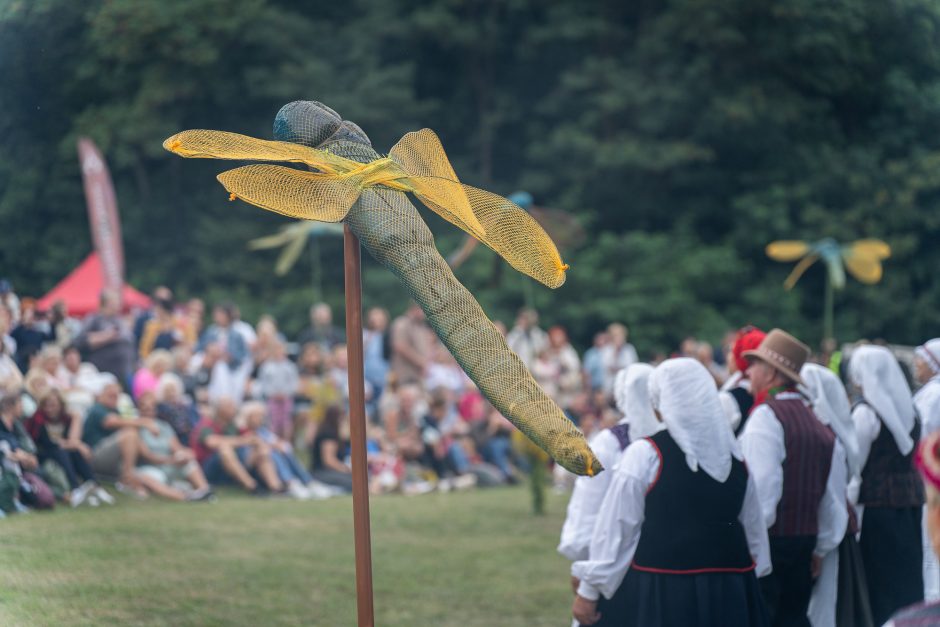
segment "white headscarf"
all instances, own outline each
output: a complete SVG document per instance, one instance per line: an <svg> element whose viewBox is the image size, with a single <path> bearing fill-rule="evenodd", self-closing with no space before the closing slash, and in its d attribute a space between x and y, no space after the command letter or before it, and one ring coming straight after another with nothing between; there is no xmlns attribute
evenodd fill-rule
<svg viewBox="0 0 940 627"><path fill-rule="evenodd" d="M930 368L934 375L940 375L940 338L936 338L925 342L925 345L920 346L915 349L915 354L923 360Z"/></svg>
<svg viewBox="0 0 940 627"><path fill-rule="evenodd" d="M860 473L859 445L851 415L851 406L844 385L836 374L823 366L813 363L806 363L799 372L804 384L799 388L810 399L815 414L822 423L832 428L846 452L850 475L854 476Z"/></svg>
<svg viewBox="0 0 940 627"><path fill-rule="evenodd" d="M910 434L914 424L915 411L910 388L896 359L887 348L873 345L864 345L855 349L849 356L849 375L853 383L861 388L863 398L877 413L893 437L901 453L905 455L911 451L914 444Z"/></svg>
<svg viewBox="0 0 940 627"><path fill-rule="evenodd" d="M742 461L743 455L730 427L718 396L714 380L701 363L689 358L668 359L655 368L649 379L649 393L652 404L659 412L672 438L685 454L688 465L694 471L700 467L711 477L721 482L727 479L731 470L732 456Z"/></svg>
<svg viewBox="0 0 940 627"><path fill-rule="evenodd" d="M653 366L643 363L635 363L617 372L613 389L615 403L618 409L624 416L620 422L630 424L630 439L634 440L646 437L655 433L662 429L663 425L655 417L650 400L648 388L649 375L654 371Z"/></svg>

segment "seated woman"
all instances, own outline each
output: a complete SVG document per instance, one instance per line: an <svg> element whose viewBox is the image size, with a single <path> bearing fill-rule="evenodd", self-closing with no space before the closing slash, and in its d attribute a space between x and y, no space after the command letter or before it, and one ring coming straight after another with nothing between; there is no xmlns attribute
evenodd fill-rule
<svg viewBox="0 0 940 627"><path fill-rule="evenodd" d="M65 403L60 391L52 387L39 401L37 410L25 423L26 428L37 447L37 455L41 464L51 461L61 468L67 479L69 490L64 499L73 507L80 505L90 496L94 496L97 501L109 504L115 503L113 497L99 485L90 464L92 451L81 439L81 423L70 416L65 407Z"/></svg>
<svg viewBox="0 0 940 627"><path fill-rule="evenodd" d="M665 430L631 443L612 470L610 485L599 511L587 559L573 563L572 572L578 590L571 612L582 625L641 626L759 627L769 624L756 575L770 573L769 544L756 489L742 460L743 454L728 424L712 378L702 364L689 358L669 359L655 369L649 377L649 395L657 418L666 424Z"/></svg>
<svg viewBox="0 0 940 627"><path fill-rule="evenodd" d="M152 420L157 426L156 433L149 429L143 428L139 429L137 466L136 473L142 485L151 492L159 496L176 501L213 501L213 493L200 466L196 461L194 452L181 444L172 427L164 421L156 418L156 396L150 391L143 393L138 401L139 418ZM191 489L180 489L177 484L188 484Z"/></svg>
<svg viewBox="0 0 940 627"><path fill-rule="evenodd" d="M184 383L180 377L174 373L168 372L161 377L156 390L156 414L159 419L168 423L172 428L181 442L188 442L192 429L199 419L199 414L191 399L186 396Z"/></svg>
<svg viewBox="0 0 940 627"><path fill-rule="evenodd" d="M156 391L160 379L163 375L171 370L173 363L173 359L170 351L159 349L150 353L144 361L144 365L136 372L133 378L132 392L135 400L140 398L143 393Z"/></svg>
<svg viewBox="0 0 940 627"><path fill-rule="evenodd" d="M314 479L325 484L338 487L347 492L352 492L352 481L351 468L343 461L349 448L348 433L349 428L348 417L338 405L331 405L326 409L323 421L318 430L311 448L311 474Z"/></svg>
<svg viewBox="0 0 940 627"><path fill-rule="evenodd" d="M271 458L280 479L287 488L288 493L295 498L303 500L329 497L332 492L325 486L314 481L310 474L297 459L289 442L280 438L269 428L265 425L268 410L262 402L253 401L243 404L238 421L245 426L245 433L256 435L271 448Z"/></svg>

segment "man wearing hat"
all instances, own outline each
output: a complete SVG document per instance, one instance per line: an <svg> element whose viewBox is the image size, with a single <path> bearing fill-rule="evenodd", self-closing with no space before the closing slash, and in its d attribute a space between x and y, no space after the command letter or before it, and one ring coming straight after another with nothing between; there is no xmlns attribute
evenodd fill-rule
<svg viewBox="0 0 940 627"><path fill-rule="evenodd" d="M765 401L754 408L741 436L741 441L746 462L757 487L762 510L769 533L773 573L761 580L762 591L774 626L809 625L807 610L814 578L818 575L822 556L838 546L844 535L848 519L846 495L846 464L844 451L832 432L819 421L796 388L801 381L799 373L810 352L808 347L784 331L774 328L755 349L743 352L749 363L747 371L755 398L764 393Z"/></svg>

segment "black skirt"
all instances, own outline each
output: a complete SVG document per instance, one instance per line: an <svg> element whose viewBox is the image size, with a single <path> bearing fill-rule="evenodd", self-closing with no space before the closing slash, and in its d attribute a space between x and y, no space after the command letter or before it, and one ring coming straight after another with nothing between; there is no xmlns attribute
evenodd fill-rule
<svg viewBox="0 0 940 627"><path fill-rule="evenodd" d="M864 568L858 544L853 534L848 532L838 548L839 559L836 610L836 623L838 627L875 627L869 602L868 591Z"/></svg>
<svg viewBox="0 0 940 627"><path fill-rule="evenodd" d="M597 608L601 616L595 627L670 627L677 626L718 627L763 627L769 624L758 582L753 571L744 573L710 573L689 575L652 573L630 569L613 598L609 600L601 598Z"/></svg>
<svg viewBox="0 0 940 627"><path fill-rule="evenodd" d="M899 609L923 601L922 549L921 522L923 509L919 506L902 508L866 507L863 512L861 537L859 544L868 586L871 609L875 625L882 625Z"/></svg>

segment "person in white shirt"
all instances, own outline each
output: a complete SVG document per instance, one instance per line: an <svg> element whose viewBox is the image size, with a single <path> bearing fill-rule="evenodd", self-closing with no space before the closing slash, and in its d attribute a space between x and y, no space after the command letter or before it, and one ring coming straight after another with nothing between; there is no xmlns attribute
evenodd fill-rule
<svg viewBox="0 0 940 627"><path fill-rule="evenodd" d="M581 625L604 625L653 627L683 625L710 627L762 627L768 623L756 576L770 572L768 540L757 492L719 401L713 379L699 362L686 358L665 360L649 377L649 395L657 416L667 427L650 437L633 441L610 472L610 485L599 510L587 558L572 564L572 574L579 584L571 612Z"/></svg>
<svg viewBox="0 0 940 627"><path fill-rule="evenodd" d="M531 368L536 358L549 345L547 333L538 326L538 315L535 310L528 308L523 308L518 313L514 327L509 332L506 337L507 345L523 362L527 367Z"/></svg>
<svg viewBox="0 0 940 627"><path fill-rule="evenodd" d="M747 370L755 398L766 392L766 399L753 410L741 436L741 442L747 464L757 486L764 518L770 537L773 574L760 582L773 625L809 625L807 612L814 579L819 575L823 556L836 548L843 539L848 521L846 502L846 469L845 452L831 431L819 422L795 386L802 382L799 372L809 356L809 348L782 330L773 328L755 350L744 351L744 356L751 362Z"/></svg>
<svg viewBox="0 0 940 627"><path fill-rule="evenodd" d="M862 399L853 409L852 416L858 438L861 480L858 502L863 507L860 546L868 583L870 603L875 624L883 624L898 609L924 600L922 530L922 508L925 502L923 483L913 465L913 454L921 432L908 382L896 359L888 348L864 344L851 352L848 364L849 380L860 392Z"/></svg>
<svg viewBox="0 0 940 627"><path fill-rule="evenodd" d="M934 338L915 349L914 370L915 379L921 386L914 396L914 402L921 420L923 438L940 430L940 338ZM925 515L923 541L924 562L923 571L926 601L934 601L940 599L940 564L931 546L927 531L925 507Z"/></svg>
<svg viewBox="0 0 940 627"><path fill-rule="evenodd" d="M821 423L832 429L846 453L848 505L849 523L844 537L838 548L826 554L823 560L820 573L814 584L808 612L808 617L813 627L863 627L873 624L868 599L868 592L856 536L858 528L854 507L860 475L858 443L851 417L851 407L844 385L837 375L829 369L814 363L806 363L799 372L804 383L799 390L810 400L814 413Z"/></svg>
<svg viewBox="0 0 940 627"><path fill-rule="evenodd" d="M592 449L604 468L612 468L630 442L649 436L660 430L663 426L654 416L648 393L648 378L654 367L647 364L634 364L618 373L614 387L616 405L624 417L613 427L600 431L589 441ZM590 477L579 477L575 482L557 550L560 554L573 561L586 559L598 510L609 485L612 473L606 472Z"/></svg>
<svg viewBox="0 0 940 627"><path fill-rule="evenodd" d="M609 340L601 350L600 357L604 370L603 388L605 392L611 393L616 373L632 364L639 361L637 353L633 345L628 342L629 334L627 327L619 323L613 323L608 326L607 333Z"/></svg>

